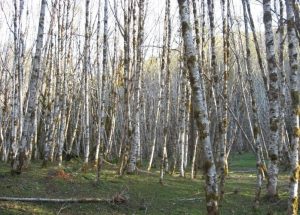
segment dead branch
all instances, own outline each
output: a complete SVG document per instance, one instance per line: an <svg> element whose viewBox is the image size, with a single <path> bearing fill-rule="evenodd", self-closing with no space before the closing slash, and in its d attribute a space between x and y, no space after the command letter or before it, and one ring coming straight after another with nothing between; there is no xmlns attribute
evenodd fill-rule
<svg viewBox="0 0 300 215"><path fill-rule="evenodd" d="M0 197L0 201L11 201L30 202L39 202L58 203L110 203L114 204L118 203L119 204L126 203L128 200L126 196L121 192L122 193L118 193L112 197L112 199L92 198L68 198L64 199L54 198L48 198L20 197Z"/></svg>
<svg viewBox="0 0 300 215"><path fill-rule="evenodd" d="M39 202L58 203L98 203L103 202L107 203L111 203L112 201L111 199L93 198L68 198L64 199L40 198L34 198L10 197L0 197L0 201L12 201L31 202Z"/></svg>
<svg viewBox="0 0 300 215"><path fill-rule="evenodd" d="M202 198L187 198L183 199L177 199L177 201L201 201L204 199Z"/></svg>
<svg viewBox="0 0 300 215"><path fill-rule="evenodd" d="M143 173L149 175L156 176L157 174L147 171L137 168L136 167L136 171L139 173Z"/></svg>
<svg viewBox="0 0 300 215"><path fill-rule="evenodd" d="M106 164L110 166L112 166L116 167L118 165L116 164L110 163L110 162L104 159L101 160Z"/></svg>

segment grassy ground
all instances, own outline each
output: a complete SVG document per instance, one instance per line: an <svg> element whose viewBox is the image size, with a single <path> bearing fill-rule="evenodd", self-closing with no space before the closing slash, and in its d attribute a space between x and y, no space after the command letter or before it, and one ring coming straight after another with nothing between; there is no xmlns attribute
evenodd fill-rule
<svg viewBox="0 0 300 215"><path fill-rule="evenodd" d="M127 204L91 203L77 203L71 204L4 202L0 202L0 214L116 214L206 214L204 194L204 180L199 176L194 181L188 178L181 178L177 176L166 176L164 185L158 184L158 172L154 169L151 175L143 173L136 175L128 175L121 177L116 176L116 170L106 165L102 174L100 183L95 183L95 171L92 169L85 173L80 172L80 164L76 161L72 161L64 164L63 171L60 171L56 166L51 166L46 169L40 169L41 163L38 162L32 163L29 169L21 175L17 176L11 176L9 170L9 164L0 163L0 196L21 197L69 198L78 198L89 197L106 198L110 199L119 192L124 191L124 195L129 198ZM286 210L286 206L288 182L288 178L287 174L281 174L279 183L280 199L278 202L272 203L262 200L262 206L258 209L253 209L253 199L255 188L255 159L253 155L249 154L237 155L232 156L229 162L230 170L227 180L225 198L221 204L221 214L284 214Z"/></svg>

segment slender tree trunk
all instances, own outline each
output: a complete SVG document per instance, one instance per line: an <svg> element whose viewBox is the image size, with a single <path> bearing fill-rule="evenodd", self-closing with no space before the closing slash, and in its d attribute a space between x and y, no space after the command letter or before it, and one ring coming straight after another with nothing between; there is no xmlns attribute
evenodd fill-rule
<svg viewBox="0 0 300 215"><path fill-rule="evenodd" d="M124 119L124 123L121 140L121 161L119 170L119 174L122 176L126 169L127 169L129 156L130 144L132 133L131 123L130 98L130 89L131 81L129 80L130 76L130 25L131 17L130 19L131 6L128 0L124 0L124 30L123 34L124 44L124 74L123 78L124 82L124 111L123 115Z"/></svg>
<svg viewBox="0 0 300 215"><path fill-rule="evenodd" d="M260 198L261 191L263 179L264 177L264 171L266 168L262 159L261 152L262 154L262 147L260 137L259 116L257 110L257 103L255 95L255 88L253 79L254 77L252 66L250 46L248 28L248 21L246 7L246 0L242 0L243 6L244 17L245 27L245 31L246 53L246 61L247 67L248 81L250 85L250 92L253 116L253 134L255 143L256 157L257 177L257 181L255 197L255 202L256 206L258 206Z"/></svg>
<svg viewBox="0 0 300 215"><path fill-rule="evenodd" d="M21 60L21 38L22 34L18 33L21 31L21 13L22 15L21 0L19 7L19 13L18 10L17 2L18 1L14 0L14 17L13 21L14 29L14 66L12 78L13 84L12 100L11 123L11 134L10 138L11 144L11 150L10 150L12 162L12 170L17 167L13 167L18 162L15 162L17 155L19 147L18 141L20 140L18 131L21 127L22 115L22 78L21 78L23 71L21 70L23 62Z"/></svg>
<svg viewBox="0 0 300 215"><path fill-rule="evenodd" d="M150 158L148 166L148 171L150 171L152 165L157 139L158 122L160 121L161 116L164 117L164 108L161 108L163 99L163 95L165 95L165 80L166 60L167 47L168 31L168 13L169 7L168 0L166 0L165 6L166 4L165 11L164 24L163 43L162 52L162 56L159 81L160 86L158 99L157 110L155 118L155 124L153 138L152 142ZM163 151L163 157L165 152Z"/></svg>
<svg viewBox="0 0 300 215"><path fill-rule="evenodd" d="M47 96L47 106L45 111L46 113L46 128L45 137L44 150L43 167L46 167L48 162L50 159L50 152L52 144L54 144L53 141L54 119L54 102L55 98L53 98L53 90L55 82L52 80L55 80L53 76L53 71L54 65L53 54L55 50L53 50L54 44L53 28L54 26L56 16L56 12L57 0L53 3L52 8L52 12L49 30L48 33L50 36L50 51L49 49L50 54L49 59L50 61L48 70L50 71L46 74L46 80L47 84L45 90L45 96Z"/></svg>
<svg viewBox="0 0 300 215"><path fill-rule="evenodd" d="M191 165L191 179L194 179L196 175L195 173L196 173L195 167L196 168L197 168L196 161L198 146L198 144L199 140L198 142L199 136L197 131L195 135L196 137L194 141L193 154Z"/></svg>
<svg viewBox="0 0 300 215"><path fill-rule="evenodd" d="M270 0L264 0L263 3L264 18L265 32L265 39L267 59L268 68L270 81L269 86L269 94L268 92L269 100L270 132L270 136L269 153L270 161L268 169L268 176L267 193L270 198L276 198L278 195L277 187L278 177L278 152L279 130L279 89L278 78L279 80L278 72L276 64L275 52L274 47L274 38L272 28L272 21L271 4Z"/></svg>
<svg viewBox="0 0 300 215"><path fill-rule="evenodd" d="M98 4L97 19L97 27L96 31L97 35L96 50L96 58L97 78L97 98L99 102L98 103L97 109L98 119L98 126L97 124L98 133L96 146L95 155L95 161L94 165L98 165L99 154L100 150L101 140L101 90L101 79L100 52L100 37L101 39L100 33L101 15L100 17L101 5L100 0L99 0ZM97 180L99 180L98 177Z"/></svg>
<svg viewBox="0 0 300 215"><path fill-rule="evenodd" d="M111 122L111 126L108 139L107 141L107 145L105 153L105 156L111 155L112 148L114 135L115 135L116 122L116 118L117 98L117 94L116 85L118 72L116 71L119 69L117 65L117 55L118 37L117 28L118 24L117 20L115 20L114 27L114 39L113 46L114 52L113 50L112 68L113 72L112 73L112 82L110 94L111 94ZM116 0L114 0L114 11L116 18L118 15L118 4Z"/></svg>
<svg viewBox="0 0 300 215"><path fill-rule="evenodd" d="M278 45L279 49L278 54L279 67L280 79L280 108L281 106L280 115L280 130L279 155L279 159L281 163L284 163L289 161L289 156L287 157L285 156L287 152L285 150L287 142L285 125L286 103L287 87L285 71L284 64L284 50L285 52L284 45L284 37L285 21L283 15L283 1L279 0L280 8L279 22L278 39Z"/></svg>
<svg viewBox="0 0 300 215"><path fill-rule="evenodd" d="M104 2L104 15L103 44L103 48L102 71L102 77L100 77L100 66L98 62L98 88L99 100L100 104L98 105L100 108L98 115L99 120L98 123L98 142L96 147L95 160L95 164L97 164L97 181L99 181L100 171L102 164L103 154L104 150L105 134L105 123L106 115L105 117L106 89L106 81L108 73L108 1L106 0ZM97 35L101 34L100 33L100 4L99 2L98 21L98 31ZM97 48L99 48L100 44L99 38L97 38ZM99 61L99 55L96 60ZM100 161L99 159L100 156Z"/></svg>
<svg viewBox="0 0 300 215"><path fill-rule="evenodd" d="M163 58L166 58L166 62L165 69L163 64L162 69L162 73L166 72L165 80L164 93L165 103L164 107L165 109L162 114L164 123L163 134L162 156L160 166L160 183L164 183L163 182L164 171L168 171L169 167L168 166L167 145L168 135L169 115L170 107L170 50L171 36L171 32L170 5L170 0L166 0L165 28L165 32L164 36L166 40L167 40L165 44L166 44L165 50L166 52L166 56L163 55Z"/></svg>
<svg viewBox="0 0 300 215"><path fill-rule="evenodd" d="M205 49L204 51L205 43L205 1L203 0L201 2L202 13L201 28L201 41L200 38L200 29L198 16L197 11L197 5L195 0L192 1L194 20L194 24L196 37L196 41L198 56L198 67L200 68L204 68L205 62ZM194 143L193 149L193 153L191 167L191 179L195 178L196 173L195 168L197 168L196 161L198 142L199 136L197 131L195 137L196 136L195 141L193 138L193 145ZM194 111L193 109L194 103L192 100L192 112L191 118L193 125L194 123ZM213 89L211 86L212 94L214 94ZM212 18L212 23L213 21L213 16ZM214 23L211 24L214 26ZM213 45L213 40L212 43Z"/></svg>
<svg viewBox="0 0 300 215"><path fill-rule="evenodd" d="M186 100L185 102L186 96L186 90L187 86L186 81L186 71L183 70L187 69L183 67L182 70L183 68L181 79L180 88L181 90L179 95L178 96L180 97L179 104L180 104L179 111L178 122L179 128L178 143L179 147L180 163L180 176L183 177L184 177L185 173L184 163L184 159L185 141L185 127L186 119L185 121L186 115L185 106Z"/></svg>
<svg viewBox="0 0 300 215"><path fill-rule="evenodd" d="M289 191L288 210L288 214L293 215L298 214L298 193L299 171L299 146L300 130L299 126L300 104L300 95L299 88L300 84L299 80L298 53L297 49L298 47L298 40L296 35L295 26L295 19L293 9L293 5L291 0L286 0L287 25L288 43L288 47L290 70L290 90L292 101L292 114L291 118L292 120L291 125L292 123L293 132L291 136L291 169Z"/></svg>
<svg viewBox="0 0 300 215"><path fill-rule="evenodd" d="M263 78L266 90L267 92L269 87L268 84L268 80L267 75L263 66L263 61L261 56L261 52L259 46L258 40L257 38L256 31L254 23L252 16L251 9L250 5L249 0L246 0L247 11L248 13L249 23L252 31L254 43L259 65Z"/></svg>
<svg viewBox="0 0 300 215"><path fill-rule="evenodd" d="M23 99L24 101L23 94L24 89L23 91L24 83L23 85L24 79L24 75L25 55L25 43L24 39L25 35L24 36L24 31L22 28L22 22L24 6L24 0L20 0L19 3L20 10L19 11L19 67L18 72L19 92L19 111L18 109L19 115L19 121L18 140L22 139L21 138L22 133L24 116L23 115Z"/></svg>
<svg viewBox="0 0 300 215"><path fill-rule="evenodd" d="M90 10L90 0L86 0L85 9L85 37L84 58L84 66L83 70L84 80L84 106L83 110L84 118L83 132L84 152L84 163L83 170L85 171L86 168L89 160L90 146L90 129L89 125L90 121L89 110L89 105L90 101L89 96L89 84L90 62L90 58L89 54L90 50L90 41L91 33L89 24Z"/></svg>
<svg viewBox="0 0 300 215"><path fill-rule="evenodd" d="M130 158L128 169L128 173L133 173L136 169L137 160L139 159L139 153L141 144L140 125L140 94L141 82L141 78L143 59L143 47L142 47L144 39L144 0L140 0L139 3L139 12L138 27L137 48L137 61L135 75L135 81L134 85L135 85L134 99L135 105L134 122L134 126L133 139L131 147Z"/></svg>
<svg viewBox="0 0 300 215"><path fill-rule="evenodd" d="M225 0L222 0L222 8L223 30L223 58L224 68L223 79L224 83L223 88L223 104L222 119L219 125L220 133L221 135L220 146L220 198L222 199L225 192L225 179L228 173L228 166L227 159L226 155L227 155L226 151L227 143L227 137L228 115L227 111L228 101L228 89L229 59L229 5L229 0L226 0L227 4L225 6ZM226 16L225 12L227 8L227 14Z"/></svg>
<svg viewBox="0 0 300 215"><path fill-rule="evenodd" d="M202 77L202 71L199 75L199 70L201 71L196 62L196 51L194 46L192 34L192 30L190 24L190 16L188 8L188 0L178 0L179 6L179 10L181 22L182 33L184 41L185 50L185 54L187 61L187 65L189 72L191 85L193 93L193 99L195 103L195 116L197 123L199 135L199 138L204 149L205 165L206 187L206 202L207 210L208 214L219 214L218 205L218 190L216 169L214 161L210 139L209 124L205 94L203 90L205 88L200 86L203 84Z"/></svg>
<svg viewBox="0 0 300 215"><path fill-rule="evenodd" d="M45 16L46 0L41 0L41 7L39 21L39 25L37 37L36 48L35 53L32 64L32 71L29 84L28 95L28 104L27 111L25 115L23 127L22 132L22 136L20 142L20 146L18 154L16 161L16 165L13 165L12 172L15 173L21 173L23 168L26 167L26 163L29 157L28 150L29 142L33 139L32 136L34 133L34 125L33 125L36 113L37 108L38 100L37 100L39 92L38 86L39 78L43 77L39 74L43 71L40 70L43 41L44 35L44 22Z"/></svg>
<svg viewBox="0 0 300 215"><path fill-rule="evenodd" d="M61 120L58 135L58 165L61 166L62 164L62 157L65 140L65 136L67 124L67 76L67 72L70 65L67 63L69 63L68 54L67 44L68 40L69 17L70 5L70 0L67 1L67 5L66 22L64 27L63 27L65 31L65 46L63 42L62 43L62 47L61 47L64 51L63 70L63 84L61 92L61 103Z"/></svg>

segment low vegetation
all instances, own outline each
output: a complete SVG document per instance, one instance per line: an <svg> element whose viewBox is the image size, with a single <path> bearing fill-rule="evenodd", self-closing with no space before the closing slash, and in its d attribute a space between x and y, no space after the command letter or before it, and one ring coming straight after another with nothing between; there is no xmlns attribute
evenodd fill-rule
<svg viewBox="0 0 300 215"><path fill-rule="evenodd" d="M163 185L159 184L159 169L154 168L151 174L142 171L136 175L126 175L119 177L116 173L117 169L110 165L104 165L104 169L101 173L101 181L96 184L96 171L91 167L85 174L81 170L82 163L78 160L73 160L63 163L63 167L59 168L55 165L44 168L40 168L42 162L33 162L27 170L21 175L12 176L10 173L10 168L9 164L1 163L0 168L0 174L1 182L0 184L1 196L14 197L71 198L99 198L115 200L119 198L123 198L127 200L123 202L114 201L99 203L75 203L71 204L63 203L37 203L0 201L0 214L119 214L200 214L206 214L204 188L204 180L202 175L197 175L196 180L191 180L187 174L185 178L179 177L179 173L172 176L167 174ZM284 214L287 208L288 186L288 173L282 173L279 177L279 200L276 202L269 202L263 199L259 208L254 210L253 205L256 178L255 165L255 159L254 155L247 153L241 154L233 154L229 162L230 169L228 178L225 189L225 199L221 202L220 210L221 214Z"/></svg>

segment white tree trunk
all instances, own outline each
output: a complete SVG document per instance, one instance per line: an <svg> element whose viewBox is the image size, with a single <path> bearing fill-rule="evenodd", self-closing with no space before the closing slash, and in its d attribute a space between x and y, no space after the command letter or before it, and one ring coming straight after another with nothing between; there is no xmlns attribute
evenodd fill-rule
<svg viewBox="0 0 300 215"><path fill-rule="evenodd" d="M153 138L152 142L150 160L148 166L148 171L150 171L152 165L157 139L158 122L159 122L161 117L164 117L164 108L161 108L163 99L163 97L165 94L165 82L166 62L167 45L168 33L168 9L169 11L168 4L168 0L166 0L165 5L166 5L165 9L164 24L163 43L162 54L162 58L160 72L159 82L160 86L158 99L157 110L155 118L155 124ZM160 172L160 178L163 178L163 172ZM163 148L163 153L162 157L164 157L165 150Z"/></svg>
<svg viewBox="0 0 300 215"><path fill-rule="evenodd" d="M291 169L289 189L288 212L289 215L294 215L298 214L298 193L299 171L299 146L300 130L299 126L300 104L300 94L299 89L300 85L299 78L298 53L297 49L299 45L298 42L298 37L297 39L294 23L295 19L294 14L292 0L286 0L287 25L288 43L289 62L291 71L290 76L290 89L292 100L292 123L293 132L291 136Z"/></svg>
<svg viewBox="0 0 300 215"><path fill-rule="evenodd" d="M269 152L270 162L268 168L268 179L267 192L269 197L273 198L277 197L278 193L277 189L278 173L278 153L279 131L279 88L278 79L279 79L276 62L275 55L274 39L272 25L271 0L264 0L263 3L264 18L265 32L265 38L267 61L270 81L269 86L269 90L268 94L269 98L269 105L270 127L270 137Z"/></svg>
<svg viewBox="0 0 300 215"><path fill-rule="evenodd" d="M128 169L128 172L131 173L135 171L136 169L136 162L140 159L139 154L140 149L141 145L140 130L140 111L141 113L140 106L141 108L140 101L140 97L141 79L141 75L143 67L142 65L143 63L143 49L142 47L144 39L144 0L140 0L139 3L139 15L138 28L137 49L137 62L135 74L135 85L134 100L136 107L135 105L134 122L134 130L133 139L131 147L130 158Z"/></svg>
<svg viewBox="0 0 300 215"><path fill-rule="evenodd" d="M192 33L192 29L190 25L190 17L187 0L178 0L179 6L179 10L181 22L182 33L184 41L185 51L185 56L187 60L187 66L189 71L191 86L193 94L193 100L195 103L195 118L197 123L200 141L203 145L204 151L205 167L206 185L205 189L206 193L206 205L208 214L218 214L218 192L217 177L210 138L209 126L209 122L207 112L207 107L202 79L202 72L200 67L199 69L196 60L196 51L194 46Z"/></svg>
<svg viewBox="0 0 300 215"><path fill-rule="evenodd" d="M246 57L247 71L248 81L250 85L250 100L252 105L253 119L253 123L252 129L255 146L256 154L257 179L255 201L256 206L258 206L261 192L262 184L264 177L264 172L266 168L263 158L261 155L262 153L262 146L260 136L259 117L257 109L257 101L256 103L254 80L253 82L254 76L252 67L250 46L248 28L248 22L246 6L246 0L243 0L243 9L245 24L245 31L246 53ZM251 121L250 121L250 125L252 125ZM249 119L250 120L250 116Z"/></svg>
<svg viewBox="0 0 300 215"><path fill-rule="evenodd" d="M42 77L40 68L41 62L42 52L44 33L44 24L46 4L47 4L46 0L41 0L41 7L39 20L39 24L36 43L36 48L34 57L32 63L32 71L29 84L28 95L28 105L26 114L25 114L21 140L18 156L16 160L17 163L12 170L14 172L21 172L23 167L26 166L26 162L30 155L28 153L28 146L30 145L30 141L34 138L31 136L34 135L34 122L37 108L39 91L38 86L39 86L38 82L40 82L40 78Z"/></svg>
<svg viewBox="0 0 300 215"><path fill-rule="evenodd" d="M90 63L90 58L89 54L90 50L90 41L91 33L89 20L90 14L90 0L86 0L85 9L85 37L84 58L84 66L83 70L84 80L84 109L83 107L84 115L84 129L83 133L84 151L84 164L83 168L85 169L87 166L89 160L90 146L90 129L89 125L90 121L89 110L89 83Z"/></svg>

